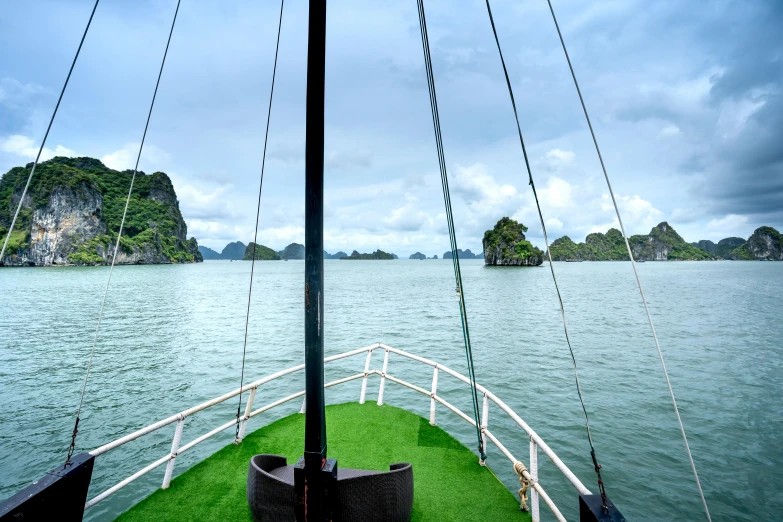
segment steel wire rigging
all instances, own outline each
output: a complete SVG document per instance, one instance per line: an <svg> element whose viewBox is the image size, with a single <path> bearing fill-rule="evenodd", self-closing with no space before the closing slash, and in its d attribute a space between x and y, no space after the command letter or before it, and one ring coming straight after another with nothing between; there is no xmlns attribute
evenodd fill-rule
<svg viewBox="0 0 783 522"><path fill-rule="evenodd" d="M639 276L634 258L622 220L616 200L605 165L580 87L577 80L552 4L551 0L547 0L550 12L569 68L592 139L611 198L631 263L632 268L649 324L662 368L687 454L707 519L711 522L711 517L689 445L683 423L681 418L660 345Z"/></svg>
<svg viewBox="0 0 783 522"><path fill-rule="evenodd" d="M172 22L156 83L149 109L132 176L117 237L104 293L100 309L82 389L71 440L65 465L69 463L74 451L82 407L93 359L112 276L121 239L123 229L136 176L148 129L163 71L173 32L176 22L181 0L178 0Z"/></svg>
<svg viewBox="0 0 783 522"><path fill-rule="evenodd" d="M0 251L0 263L1 263L20 211L38 163L59 107L73 71L89 29L100 0L96 0L71 65L48 125L43 139L27 180L8 231Z"/></svg>
<svg viewBox="0 0 783 522"><path fill-rule="evenodd" d="M486 455L481 430L481 424L478 413L479 408L473 359L463 287L450 197L446 164L439 118L432 65L426 23L423 0L417 0L419 21L431 109L441 178L444 201L445 205L457 294L459 301L461 322L471 389L471 395L478 445L479 454L482 462L486 461Z"/></svg>
<svg viewBox="0 0 783 522"><path fill-rule="evenodd" d="M284 0L281 1L274 61L268 107L261 168L254 235L250 278L247 305L241 370L239 399L236 416L236 429L235 440L239 443L240 433L240 415L242 403L242 390L244 379L244 375L248 334L252 289L253 285L254 267L256 258L257 238L260 216L260 210L265 166L265 162L270 124L277 65L284 4Z"/></svg>
<svg viewBox="0 0 783 522"><path fill-rule="evenodd" d="M587 436L590 447L590 451L604 508L607 508L607 498L605 492L604 483L601 476L601 466L598 464L580 382L574 353L570 339L563 302L556 276L550 249L546 227L536 189L520 123L512 87L501 48L489 0L485 0L489 18L504 74L516 123L519 138L529 182L535 201L541 225L551 272L560 308L565 337L569 350L573 366L576 386L579 400L582 408Z"/></svg>

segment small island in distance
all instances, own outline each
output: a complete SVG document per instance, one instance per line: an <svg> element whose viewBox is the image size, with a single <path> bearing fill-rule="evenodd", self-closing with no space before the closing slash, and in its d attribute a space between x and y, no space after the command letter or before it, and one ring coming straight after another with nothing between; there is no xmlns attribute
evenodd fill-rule
<svg viewBox="0 0 783 522"><path fill-rule="evenodd" d="M204 260L253 260L254 243L250 242L247 246L238 241L228 244L220 253L205 246L198 246ZM304 245L297 243L291 243L282 250L276 251L264 245L259 244L255 245L255 260L303 260L305 253ZM387 253L379 249L371 253L360 253L355 250L349 255L342 251L331 254L324 250L324 259L355 260L389 260L398 259L397 254Z"/></svg>
<svg viewBox="0 0 783 522"><path fill-rule="evenodd" d="M648 235L634 235L628 238L636 261L696 260L700 261L715 260L783 260L783 236L773 227L760 227L746 240L735 237L726 238L716 243L706 240L688 244L666 221L655 226ZM485 232L483 240L483 252L475 254L469 249L457 249L457 255L460 260L483 259L486 266L540 266L547 257L546 253L531 244L526 238L527 226L505 216L497 222L494 228ZM552 261L625 261L629 259L624 240L620 231L613 228L604 233L590 233L582 243L575 243L567 235L557 239L550 244ZM227 244L220 253L205 246L199 246L198 250L205 260L251 260L253 256L252 242L248 245L238 241ZM278 252L264 245L256 245L256 260L304 260L304 244L292 243ZM360 253L354 249L350 255L342 251L331 254L324 250L324 259L351 260L387 260L398 259L398 255L378 249L370 253ZM439 260L439 255L429 257L418 251L409 256L409 260ZM440 259L452 260L452 251L446 251Z"/></svg>

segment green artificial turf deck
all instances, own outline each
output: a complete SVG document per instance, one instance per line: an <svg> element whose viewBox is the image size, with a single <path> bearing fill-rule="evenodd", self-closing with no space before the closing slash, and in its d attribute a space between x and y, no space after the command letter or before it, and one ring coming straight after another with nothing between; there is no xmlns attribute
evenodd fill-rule
<svg viewBox="0 0 783 522"><path fill-rule="evenodd" d="M530 514L519 512L519 501L488 469L479 465L477 456L440 428L431 426L426 419L399 408L386 405L348 403L327 407L328 449L330 458L336 458L340 467L387 470L390 463L411 462L414 470L414 503L412 520L455 520L530 521ZM302 454L304 431L304 415L294 414L249 434L240 445L231 444L174 479L167 490L158 490L119 517L118 521L253 521L246 499L246 477L250 457L260 453L285 455L290 465Z"/></svg>

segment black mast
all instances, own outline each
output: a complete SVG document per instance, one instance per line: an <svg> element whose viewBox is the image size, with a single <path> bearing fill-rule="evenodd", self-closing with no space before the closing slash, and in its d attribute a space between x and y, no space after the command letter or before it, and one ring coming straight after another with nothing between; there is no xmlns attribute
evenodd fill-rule
<svg viewBox="0 0 783 522"><path fill-rule="evenodd" d="M325 30L326 0L311 0L309 19L306 113L305 192L306 196L305 209L305 346L306 400L305 456L318 455L319 459L326 459L326 435L324 409L323 284L323 163L324 153L324 92L325 70Z"/></svg>
<svg viewBox="0 0 783 522"><path fill-rule="evenodd" d="M304 462L300 461L296 475L297 515L298 520L317 521L329 519L331 510L328 505L328 491L331 480L336 474L336 462L327 460L327 447L324 390L324 367L323 320L324 314L323 279L323 190L324 122L325 48L326 30L326 0L309 0L309 13L306 110L306 136L305 169L306 178L305 229L305 354L306 408Z"/></svg>

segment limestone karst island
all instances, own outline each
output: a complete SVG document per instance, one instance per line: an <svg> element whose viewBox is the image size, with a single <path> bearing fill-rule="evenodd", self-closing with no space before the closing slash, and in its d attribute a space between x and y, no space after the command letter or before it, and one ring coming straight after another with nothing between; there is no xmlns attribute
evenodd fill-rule
<svg viewBox="0 0 783 522"><path fill-rule="evenodd" d="M38 165L9 240L3 264L13 266L96 265L109 264L114 250L133 171L120 172L108 168L96 159L85 157L75 158L57 157ZM125 221L116 260L116 264L160 264L201 262L202 258L195 238L187 239L187 226L182 216L173 186L168 176L160 171L150 174L138 171ZM32 162L26 166L13 168L0 179L0 242L5 240L31 168Z"/></svg>
<svg viewBox="0 0 783 522"><path fill-rule="evenodd" d="M508 217L504 217L498 221L492 230L487 230L482 241L485 265L498 266L538 266L542 264L544 259L544 253L525 239L525 232L529 231L526 226Z"/></svg>

